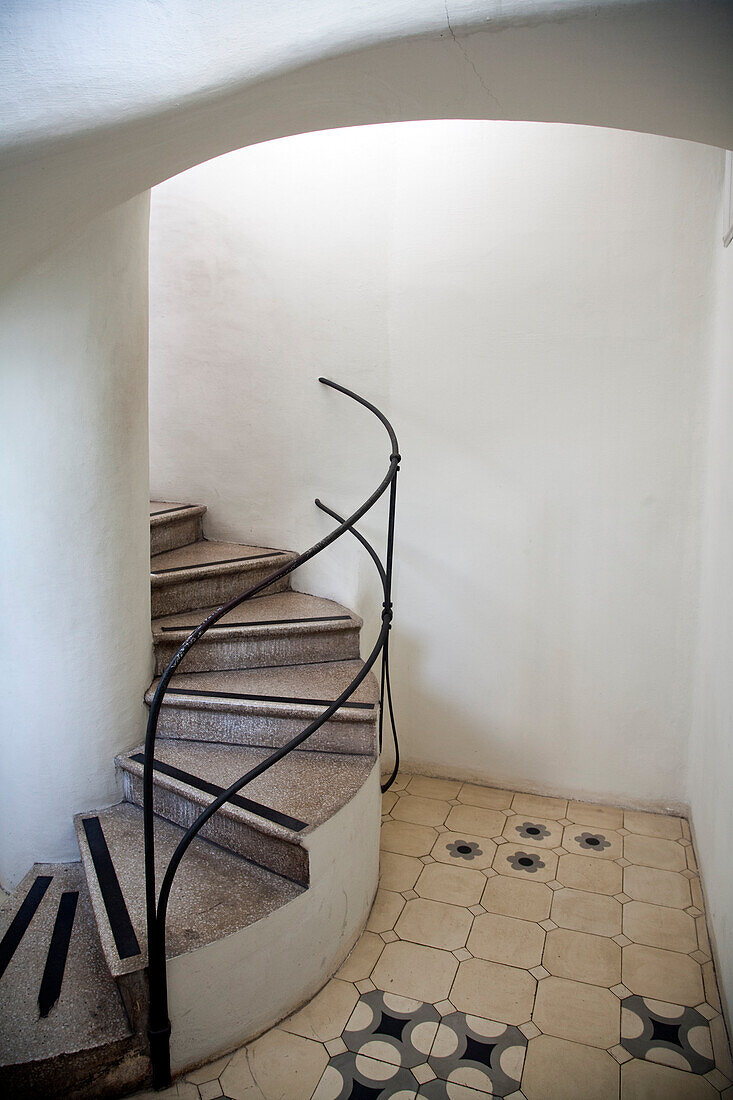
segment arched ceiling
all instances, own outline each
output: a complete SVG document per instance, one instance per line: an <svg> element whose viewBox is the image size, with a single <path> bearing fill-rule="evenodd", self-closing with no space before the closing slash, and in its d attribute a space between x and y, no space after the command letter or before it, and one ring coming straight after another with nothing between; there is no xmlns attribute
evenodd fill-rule
<svg viewBox="0 0 733 1100"><path fill-rule="evenodd" d="M370 123L433 118L516 119L590 124L642 131L733 147L733 0L439 0L155 0L8 0L0 14L4 79L0 93L0 223L2 227L3 281L8 281L101 212L202 161L243 146L298 132Z"/></svg>

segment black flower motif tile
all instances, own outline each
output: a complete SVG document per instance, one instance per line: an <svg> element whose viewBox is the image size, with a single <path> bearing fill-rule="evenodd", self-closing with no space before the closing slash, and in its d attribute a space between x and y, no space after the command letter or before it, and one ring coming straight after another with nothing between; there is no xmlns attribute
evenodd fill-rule
<svg viewBox="0 0 733 1100"><path fill-rule="evenodd" d="M696 1009L652 1000L638 996L632 996L622 1000L621 1045L634 1057L659 1063L698 1074L705 1074L714 1067L713 1054L708 1022Z"/></svg>
<svg viewBox="0 0 733 1100"><path fill-rule="evenodd" d="M549 831L544 824L527 821L513 827L521 838L536 841L545 839L551 835Z"/></svg>
<svg viewBox="0 0 733 1100"><path fill-rule="evenodd" d="M418 1084L410 1071L401 1066L383 1062L349 1051L331 1059L322 1076L311 1100L413 1100L417 1095Z"/></svg>
<svg viewBox="0 0 733 1100"><path fill-rule="evenodd" d="M605 835L598 833L583 832L574 838L581 848L594 851L601 851L611 846L610 842L606 839Z"/></svg>
<svg viewBox="0 0 733 1100"><path fill-rule="evenodd" d="M483 851L477 843L466 840L454 841L446 845L446 849L453 858L470 861L479 856L483 855Z"/></svg>
<svg viewBox="0 0 733 1100"><path fill-rule="evenodd" d="M342 1034L342 1038L349 1051L408 1068L425 1063L430 1052L441 1016L432 1005L375 990L362 996L353 1011Z"/></svg>
<svg viewBox="0 0 733 1100"><path fill-rule="evenodd" d="M428 1063L443 1086L433 1082L423 1087L422 1095L438 1098L452 1095L451 1086L461 1086L496 1097L504 1097L518 1090L527 1046L527 1039L516 1027L456 1012L443 1018L435 1039Z"/></svg>
<svg viewBox="0 0 733 1100"><path fill-rule="evenodd" d="M545 862L541 858L539 854L535 853L529 853L519 850L506 857L507 861L514 870L530 873L535 873L546 866Z"/></svg>

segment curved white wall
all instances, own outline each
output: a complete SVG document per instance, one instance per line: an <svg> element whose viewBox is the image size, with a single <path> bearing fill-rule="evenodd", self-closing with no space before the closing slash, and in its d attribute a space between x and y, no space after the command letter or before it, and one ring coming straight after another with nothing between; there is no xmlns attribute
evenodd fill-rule
<svg viewBox="0 0 733 1100"><path fill-rule="evenodd" d="M144 726L143 694L152 673L151 655L147 497L147 262L149 201L146 193L95 222L76 240L48 258L0 296L0 359L3 457L2 602L3 608L0 783L0 879L7 888L15 884L34 862L79 859L71 816L78 811L118 801L113 755L140 740Z"/></svg>
<svg viewBox="0 0 733 1100"><path fill-rule="evenodd" d="M705 501L701 543L701 590L696 702L689 753L690 799L695 835L706 891L707 909L717 944L718 978L729 1009L733 1006L733 877L727 839L733 831L733 737L733 671L730 663L733 652L733 395L733 246L723 249L719 236L716 240L717 293L712 342L712 367L709 391L709 431L706 458Z"/></svg>
<svg viewBox="0 0 733 1100"><path fill-rule="evenodd" d="M394 418L405 460L400 486L394 676L404 756L425 770L481 777L493 782L665 805L685 800L685 759L691 712L707 342L721 153L710 147L616 131L530 124L456 122L410 124L307 135L241 151L182 175L154 190L151 226L151 441L153 490L164 497L209 504L209 534L304 549L327 529L311 502L316 491L339 510L362 498L382 473L389 450L377 424L314 381L323 372L372 397ZM362 552L345 548L306 571L300 582L368 612L378 597Z"/></svg>
<svg viewBox="0 0 733 1100"><path fill-rule="evenodd" d="M373 0L367 5L325 0L251 0L217 0L202 5L200 0L127 0L123 5L83 0L8 0L0 9L0 119L0 237L3 242L2 280L10 279L102 211L199 162L236 148L280 136L332 127L418 118L502 118L585 123L658 133L733 147L733 65L733 7L725 0L473 0Z"/></svg>

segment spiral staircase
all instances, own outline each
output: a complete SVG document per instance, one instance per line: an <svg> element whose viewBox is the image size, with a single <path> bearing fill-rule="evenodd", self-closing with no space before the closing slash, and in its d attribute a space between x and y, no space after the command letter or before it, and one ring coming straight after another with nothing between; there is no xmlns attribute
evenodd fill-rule
<svg viewBox="0 0 733 1100"><path fill-rule="evenodd" d="M376 887L379 810L377 746L380 687L370 671L350 697L309 739L231 798L207 821L186 852L170 894L166 945L175 1073L254 1036L312 995L338 966L360 933ZM79 814L75 820L81 859L77 864L35 864L0 911L0 1087L13 1098L59 1095L81 1099L120 1095L148 1082L145 879L142 868L144 746L120 754L114 762L123 798L120 804ZM170 680L160 711L153 778L156 878L159 883L172 852L199 813L229 786L319 716L363 668L359 655L361 619L331 600L293 590L289 573L260 595L223 615ZM151 589L156 676L162 673L177 648L208 613L296 558L290 551L210 541L203 537L204 506L156 502L151 503Z"/></svg>

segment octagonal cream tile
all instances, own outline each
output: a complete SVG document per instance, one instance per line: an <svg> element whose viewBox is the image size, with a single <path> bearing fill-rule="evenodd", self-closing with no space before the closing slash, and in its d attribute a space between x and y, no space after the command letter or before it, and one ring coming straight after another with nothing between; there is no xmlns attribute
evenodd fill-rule
<svg viewBox="0 0 733 1100"><path fill-rule="evenodd" d="M489 913L475 917L467 943L468 950L475 956L483 959L529 969L540 964L543 953L545 934L538 924L513 917Z"/></svg>
<svg viewBox="0 0 733 1100"><path fill-rule="evenodd" d="M622 926L622 905L609 895L564 888L553 893L551 916L556 924L564 928L612 937L620 933Z"/></svg>
<svg viewBox="0 0 733 1100"><path fill-rule="evenodd" d="M621 892L623 880L623 869L611 861L599 860L591 856L569 854L561 857L558 864L557 879L565 886L575 889L611 895Z"/></svg>
<svg viewBox="0 0 733 1100"><path fill-rule="evenodd" d="M697 933L694 919L680 910L636 901L625 904L623 912L623 931L633 942L685 953L689 953L697 950Z"/></svg>
<svg viewBox="0 0 733 1100"><path fill-rule="evenodd" d="M686 849L675 841L630 833L624 839L624 856L630 863L677 872L681 871L687 867Z"/></svg>
<svg viewBox="0 0 733 1100"><path fill-rule="evenodd" d="M573 1041L607 1049L620 1042L620 1001L608 989L556 977L550 977L539 983L533 1014L533 1021L543 1033Z"/></svg>
<svg viewBox="0 0 733 1100"><path fill-rule="evenodd" d="M397 853L382 851L380 858L380 871L379 880L381 888L399 892L412 889L424 866L418 858Z"/></svg>
<svg viewBox="0 0 733 1100"><path fill-rule="evenodd" d="M530 1020L536 985L536 980L523 969L474 958L460 963L450 995L450 1000L459 1011L508 1024L519 1024Z"/></svg>
<svg viewBox="0 0 733 1100"><path fill-rule="evenodd" d="M618 1096L619 1082L619 1066L610 1054L597 1048L548 1035L541 1035L529 1041L527 1051L521 1089L527 1100L614 1100Z"/></svg>
<svg viewBox="0 0 733 1100"><path fill-rule="evenodd" d="M398 793L391 790L389 790L382 795L382 814L389 814L391 810L398 800Z"/></svg>
<svg viewBox="0 0 733 1100"><path fill-rule="evenodd" d="M698 1075L646 1061L635 1059L621 1067L621 1100L701 1100L717 1100L720 1094L703 1078Z"/></svg>
<svg viewBox="0 0 733 1100"><path fill-rule="evenodd" d="M448 829L454 832L465 832L486 838L490 838L501 834L506 820L505 816L498 811L467 805L452 806L445 822Z"/></svg>
<svg viewBox="0 0 733 1100"><path fill-rule="evenodd" d="M553 849L562 844L563 830L557 821L548 818L532 817L520 814L507 819L502 834L511 844L531 844L535 847Z"/></svg>
<svg viewBox="0 0 733 1100"><path fill-rule="evenodd" d="M676 840L683 836L682 827L682 820L678 817L644 812L626 811L624 815L624 827L631 832L664 839Z"/></svg>
<svg viewBox="0 0 733 1100"><path fill-rule="evenodd" d="M465 867L475 870L479 870L490 867L491 863L496 852L497 846L494 842L485 838L472 834L452 832L445 832L440 834L430 854L437 861L458 867ZM470 850L464 852L463 847Z"/></svg>
<svg viewBox="0 0 733 1100"><path fill-rule="evenodd" d="M550 850L524 844L507 843L499 846L491 866L500 874L536 882L547 882L555 879L558 862L558 856Z"/></svg>
<svg viewBox="0 0 733 1100"><path fill-rule="evenodd" d="M383 991L431 1003L447 999L459 964L450 952L410 942L396 941L386 946L372 973L372 980L377 988Z"/></svg>
<svg viewBox="0 0 733 1100"><path fill-rule="evenodd" d="M415 824L436 827L443 824L451 808L448 802L435 799L413 796L408 787L408 793L402 794L391 810L391 815L394 820L403 821Z"/></svg>
<svg viewBox="0 0 733 1100"><path fill-rule="evenodd" d="M638 944L631 944L623 949L622 981L632 992L642 996L681 1005L694 1007L704 1001L704 989L700 965L688 955Z"/></svg>
<svg viewBox="0 0 733 1100"><path fill-rule="evenodd" d="M457 798L462 785L460 781L434 778L415 775L410 780L406 789L408 794L424 798L431 798L445 801Z"/></svg>
<svg viewBox="0 0 733 1100"><path fill-rule="evenodd" d="M246 1047L241 1049L235 1054L221 1077L221 1083L226 1095L234 1100L309 1100L329 1061L329 1056L322 1044L284 1031L280 1028L274 1028Z"/></svg>
<svg viewBox="0 0 733 1100"><path fill-rule="evenodd" d="M566 816L571 822L584 825L592 829L598 829L602 831L606 829L616 830L623 827L624 812L620 809L586 802L569 801Z"/></svg>
<svg viewBox="0 0 733 1100"><path fill-rule="evenodd" d="M395 927L395 931L401 939L424 945L452 951L465 946L473 918L467 909L446 903L422 898L408 901Z"/></svg>
<svg viewBox="0 0 733 1100"><path fill-rule="evenodd" d="M615 831L606 829L599 830L581 825L572 824L564 828L562 846L572 854L578 854L597 859L601 858L609 860L620 858L623 854L623 838Z"/></svg>
<svg viewBox="0 0 733 1100"><path fill-rule="evenodd" d="M535 795L518 792L513 796L511 808L518 814L538 815L556 820L565 816L567 807L567 801L556 797Z"/></svg>
<svg viewBox="0 0 733 1100"><path fill-rule="evenodd" d="M380 936L365 930L349 955L337 972L336 977L349 982L357 982L368 978L384 948L384 942Z"/></svg>
<svg viewBox="0 0 733 1100"><path fill-rule="evenodd" d="M621 981L621 948L610 938L559 928L547 933L542 965L553 975L610 988Z"/></svg>
<svg viewBox="0 0 733 1100"><path fill-rule="evenodd" d="M624 892L634 900L681 909L685 909L692 904L691 881L679 873L632 864L623 870Z"/></svg>
<svg viewBox="0 0 733 1100"><path fill-rule="evenodd" d="M340 1036L360 996L354 985L349 982L334 978L305 1006L279 1025L284 1031L320 1042L325 1042Z"/></svg>
<svg viewBox="0 0 733 1100"><path fill-rule="evenodd" d="M398 893L391 891L379 889L376 894L372 909L367 922L366 929L374 933L380 933L394 928L395 923L405 904L404 898Z"/></svg>
<svg viewBox="0 0 733 1100"><path fill-rule="evenodd" d="M549 916L553 893L545 884L497 874L487 882L481 901L482 906L489 912L538 922L544 920Z"/></svg>
<svg viewBox="0 0 733 1100"><path fill-rule="evenodd" d="M481 786L468 783L463 783L457 797L460 802L479 807L498 810L510 808L514 792L488 787Z"/></svg>
<svg viewBox="0 0 733 1100"><path fill-rule="evenodd" d="M394 820L389 820L381 826L381 848L386 851L413 856L422 856L428 854L434 844L438 834L435 828L407 822Z"/></svg>
<svg viewBox="0 0 733 1100"><path fill-rule="evenodd" d="M462 867L449 866L438 862L434 862L425 866L415 886L415 891L422 897L467 907L479 903L486 881L483 873Z"/></svg>

